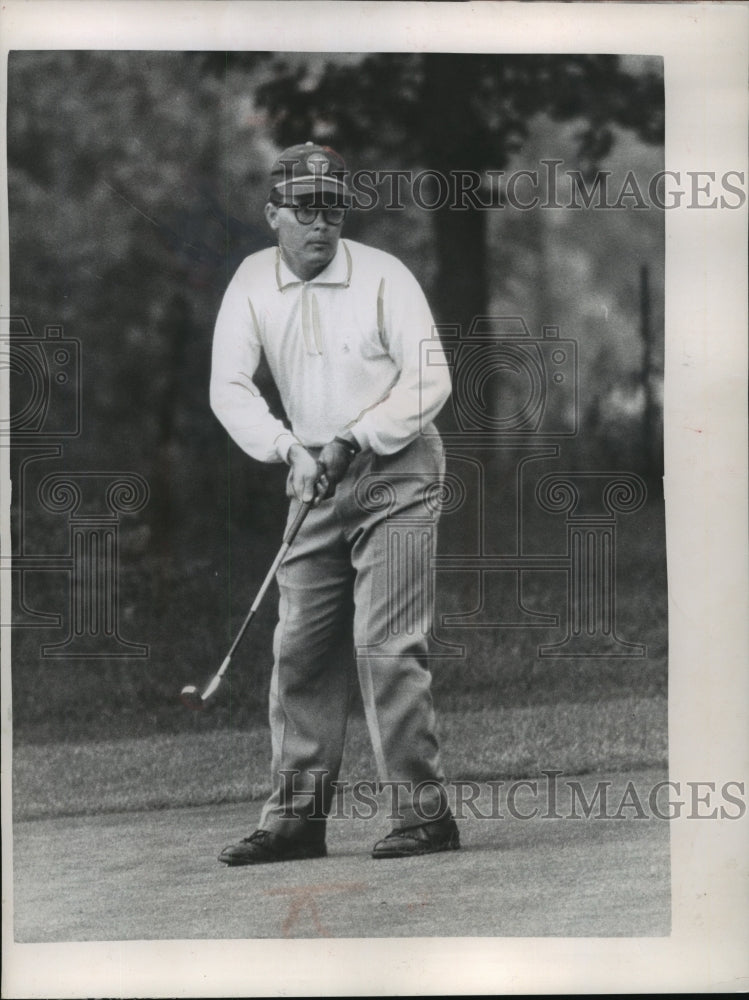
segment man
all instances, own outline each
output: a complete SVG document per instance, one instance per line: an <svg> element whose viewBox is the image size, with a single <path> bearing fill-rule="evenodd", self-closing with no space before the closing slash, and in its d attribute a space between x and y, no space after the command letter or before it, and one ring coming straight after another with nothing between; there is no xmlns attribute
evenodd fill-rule
<svg viewBox="0 0 749 1000"><path fill-rule="evenodd" d="M428 559L411 559L401 573L392 573L392 537L403 524L405 545L409 524L428 508L427 495L444 475L444 452L431 422L450 395L449 373L438 343L425 371L420 364L421 342L432 337L433 320L424 295L410 272L392 255L340 237L350 199L343 160L333 150L310 142L285 149L272 169L266 219L279 245L249 256L238 269L225 294L215 327L211 384L211 407L238 445L256 460L288 463L289 524L304 502L312 507L277 575L280 599L270 696L273 786L257 831L218 856L226 865L244 865L324 856L326 823L341 762L349 703L349 661L336 650L353 608L358 677L380 781L393 791L393 830L373 847L374 858L400 857L458 848L460 836L445 797L426 660L431 611ZM265 354L291 427L274 418L253 381L262 350Z"/></svg>

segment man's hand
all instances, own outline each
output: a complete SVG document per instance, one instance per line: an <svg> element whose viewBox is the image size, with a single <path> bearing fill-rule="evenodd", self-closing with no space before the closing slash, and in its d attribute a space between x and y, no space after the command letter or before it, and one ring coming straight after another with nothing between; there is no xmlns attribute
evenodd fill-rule
<svg viewBox="0 0 749 1000"><path fill-rule="evenodd" d="M344 439L336 438L323 447L318 460L321 472L319 483L324 491L322 499L332 496L338 484L344 477L357 450L356 446L348 443Z"/></svg>
<svg viewBox="0 0 749 1000"><path fill-rule="evenodd" d="M303 502L314 501L315 507L324 497L326 487L321 481L321 468L319 464L303 445L296 443L289 448L288 459L291 467L287 479L286 490L287 496L291 497Z"/></svg>
<svg viewBox="0 0 749 1000"><path fill-rule="evenodd" d="M288 453L288 460L291 467L287 480L287 495L303 502L313 501L314 506L333 495L337 486L344 477L358 448L355 442L340 438L336 438L323 447L317 461L300 443L292 444Z"/></svg>

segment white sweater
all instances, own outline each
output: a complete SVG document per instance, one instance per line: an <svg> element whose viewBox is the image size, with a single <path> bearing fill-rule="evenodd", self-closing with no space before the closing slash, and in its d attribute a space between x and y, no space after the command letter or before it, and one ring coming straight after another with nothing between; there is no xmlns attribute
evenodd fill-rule
<svg viewBox="0 0 749 1000"><path fill-rule="evenodd" d="M391 254L342 238L332 261L312 281L302 281L286 266L278 248L269 248L245 258L228 286L215 325L210 393L213 411L239 446L253 458L270 462L284 460L294 439L309 447L321 446L348 428L363 447L385 455L402 449L432 422L451 392L450 376L426 298L411 272ZM263 350L291 424L291 431L272 416L253 379Z"/></svg>

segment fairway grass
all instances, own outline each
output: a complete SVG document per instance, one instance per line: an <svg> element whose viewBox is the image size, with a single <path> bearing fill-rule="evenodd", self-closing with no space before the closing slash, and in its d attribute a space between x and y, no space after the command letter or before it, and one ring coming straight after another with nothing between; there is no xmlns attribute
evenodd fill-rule
<svg viewBox="0 0 749 1000"><path fill-rule="evenodd" d="M270 738L267 726L250 729L232 729L81 743L21 744L13 749L13 799L15 820L249 801L265 797L269 790ZM667 762L667 700L661 697L630 697L602 701L440 713L439 726L446 778L484 780L532 777L552 767L568 774L582 774L597 770L617 771L663 765ZM350 782L377 778L364 720L354 716L349 727L341 778Z"/></svg>

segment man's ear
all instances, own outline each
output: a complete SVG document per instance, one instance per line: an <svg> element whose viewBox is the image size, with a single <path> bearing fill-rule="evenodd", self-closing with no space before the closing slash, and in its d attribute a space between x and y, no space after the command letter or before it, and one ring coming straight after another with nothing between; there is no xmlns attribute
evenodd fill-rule
<svg viewBox="0 0 749 1000"><path fill-rule="evenodd" d="M264 211L266 220L270 228L275 231L278 229L278 207L270 202L266 203Z"/></svg>

